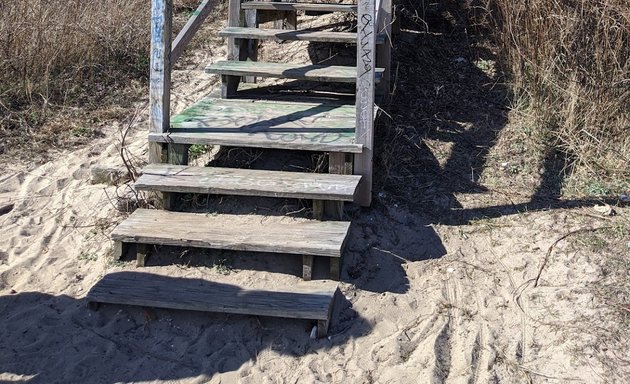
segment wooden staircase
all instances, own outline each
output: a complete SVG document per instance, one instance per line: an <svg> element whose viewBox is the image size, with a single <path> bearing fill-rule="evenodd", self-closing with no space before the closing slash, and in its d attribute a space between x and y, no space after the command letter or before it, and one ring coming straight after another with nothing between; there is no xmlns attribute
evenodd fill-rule
<svg viewBox="0 0 630 384"><path fill-rule="evenodd" d="M162 210L138 209L112 232L117 257L121 257L129 245L136 244L138 266L144 268L150 244L261 252L294 254L302 258L303 280L312 280L313 257L327 257L330 261L331 280L338 280L350 222L343 221L343 204L350 201L368 207L371 202L373 133L376 92L386 96L389 91L390 34L391 0L359 0L358 4L299 3L229 0L228 26L218 33L228 41L228 60L210 64L206 71L221 76L221 97L206 97L177 115L170 116L170 69L210 11L212 2L204 0L171 45L171 0L152 0L152 28L150 102L149 164L135 184L136 189L160 193L164 202ZM91 303L122 304L318 320L319 336L325 336L337 283L329 280L322 280L271 290L168 278L152 272L149 266L139 272L120 272L107 275L91 289L86 300ZM188 166L188 151L191 144L285 149L328 153L329 174ZM275 197L313 200L314 219L283 217L176 212L174 201L178 193ZM289 40L356 45L357 66L342 66L261 62L257 60L257 42L265 40ZM340 99L274 100L242 97L242 90L257 78L293 79L318 83L356 83L356 101L349 105ZM298 28L297 12L315 15L337 12L357 14L357 32L339 32ZM263 22L274 22L274 29L259 28Z"/></svg>

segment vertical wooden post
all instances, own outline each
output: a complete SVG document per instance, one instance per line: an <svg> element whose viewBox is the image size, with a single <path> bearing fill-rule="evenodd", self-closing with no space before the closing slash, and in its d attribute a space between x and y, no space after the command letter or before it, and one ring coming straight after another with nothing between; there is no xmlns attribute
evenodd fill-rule
<svg viewBox="0 0 630 384"><path fill-rule="evenodd" d="M251 40L246 40L246 56L245 60L257 61L258 57L258 40L254 39L249 39ZM259 24L258 18L259 12L255 9L249 9L245 11L245 26L252 28L258 28ZM247 83L256 83L256 76L245 76L243 80Z"/></svg>
<svg viewBox="0 0 630 384"><path fill-rule="evenodd" d="M171 67L170 59L171 51L172 25L172 0L152 0L151 29L150 83L150 98L149 102L150 112L150 133L159 133L166 132L170 127L170 101ZM149 163L161 163L162 155L162 143L149 142Z"/></svg>
<svg viewBox="0 0 630 384"><path fill-rule="evenodd" d="M145 244L136 244L136 267L145 267L147 258L148 258L150 250L150 246Z"/></svg>
<svg viewBox="0 0 630 384"><path fill-rule="evenodd" d="M178 165L188 165L188 161L189 149L190 145L184 144L168 144L167 149L167 160L169 164ZM167 210L174 210L176 207L177 199L180 194L173 192L163 192L163 208Z"/></svg>
<svg viewBox="0 0 630 384"><path fill-rule="evenodd" d="M335 152L329 152L329 174L352 174L353 171L352 158L351 154ZM343 218L344 201L325 201L324 210L324 215L335 220L342 220Z"/></svg>
<svg viewBox="0 0 630 384"><path fill-rule="evenodd" d="M308 281L312 280L312 273L314 260L314 256L310 255L303 255L303 280Z"/></svg>
<svg viewBox="0 0 630 384"><path fill-rule="evenodd" d="M324 201L322 200L313 200L313 209L312 207L313 213L313 219L318 220L323 220L324 214Z"/></svg>
<svg viewBox="0 0 630 384"><path fill-rule="evenodd" d="M248 43L246 40L231 37L227 39L228 45L228 60L245 60L247 59L246 55ZM241 0L229 0L228 7L228 27L242 27L244 22L241 10ZM224 98L232 97L236 93L239 84L241 80L240 76L221 75L222 82L221 97Z"/></svg>
<svg viewBox="0 0 630 384"><path fill-rule="evenodd" d="M124 243L120 241L114 241L113 248L113 256L114 260L120 260L126 254L128 247L128 243Z"/></svg>
<svg viewBox="0 0 630 384"><path fill-rule="evenodd" d="M390 81L391 75L391 60L392 38L392 0L380 0L378 5L382 8L377 11L378 16L377 34L385 34L385 43L377 45L377 53L376 57L377 61L377 66L384 69L382 77L377 87L378 94L388 100L391 89Z"/></svg>
<svg viewBox="0 0 630 384"><path fill-rule="evenodd" d="M363 153L355 155L354 173L363 176L356 202L363 206L371 205L372 181L372 170L374 123L374 100L375 90L374 86L375 68L375 0L359 0L358 5L357 50L357 74L356 97L356 125L355 138L357 143L363 144Z"/></svg>

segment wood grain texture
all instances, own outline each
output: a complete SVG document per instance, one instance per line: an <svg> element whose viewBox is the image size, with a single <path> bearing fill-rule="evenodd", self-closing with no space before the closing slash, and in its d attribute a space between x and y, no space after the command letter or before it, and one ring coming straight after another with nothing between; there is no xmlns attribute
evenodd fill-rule
<svg viewBox="0 0 630 384"><path fill-rule="evenodd" d="M172 27L172 0L152 0L151 15L150 79L149 106L150 114L149 129L151 133L161 133L167 131L169 127L170 113L171 64L170 62ZM157 143L149 143L149 163L156 163L161 161L162 146Z"/></svg>
<svg viewBox="0 0 630 384"><path fill-rule="evenodd" d="M162 132L168 130L169 125L170 107L170 86L171 76L170 63L171 41L172 19L172 4L171 0L152 0L151 34L150 81L150 132Z"/></svg>
<svg viewBox="0 0 630 384"><path fill-rule="evenodd" d="M228 0L228 28L241 28L244 24L244 15L242 15L240 8L240 4L241 0ZM228 60L241 60L241 50L234 36L230 36L227 40L228 44Z"/></svg>
<svg viewBox="0 0 630 384"><path fill-rule="evenodd" d="M331 153L329 155L329 174L346 175L351 175L353 171L352 155L345 153ZM324 202L324 213L326 217L336 220L341 220L343 217L343 210L344 206L343 201L333 201L329 200Z"/></svg>
<svg viewBox="0 0 630 384"><path fill-rule="evenodd" d="M277 11L306 11L329 12L356 13L357 9L357 5L347 4L335 4L313 3L293 3L273 2L252 1L248 2L244 2L240 5L242 9L251 9Z"/></svg>
<svg viewBox="0 0 630 384"><path fill-rule="evenodd" d="M152 273L136 272L114 272L106 275L90 289L85 299L89 302L128 305L172 309L277 317L328 321L335 294L337 290L337 282L323 280L306 282L296 282L287 287L268 289L249 287L213 282L208 280L175 278Z"/></svg>
<svg viewBox="0 0 630 384"><path fill-rule="evenodd" d="M144 168L140 177L135 183L135 188L139 190L207 194L222 194L252 196L278 197L343 201L353 201L361 175L343 175L312 173L272 171L229 168L195 167L154 164Z"/></svg>
<svg viewBox="0 0 630 384"><path fill-rule="evenodd" d="M356 141L364 146L361 154L355 155L354 173L364 175L356 201L361 205L366 206L371 205L373 148L374 128L374 101L375 93L374 76L376 63L375 58L375 39L376 35L375 24L375 0L362 0L359 2L358 15L357 70L358 76L356 90Z"/></svg>
<svg viewBox="0 0 630 384"><path fill-rule="evenodd" d="M295 79L316 81L323 82L332 82L355 83L357 76L356 67L344 66L311 65L261 62L253 61L220 61L207 67L205 72L216 74L238 76L252 76ZM375 71L375 82L379 82L384 69L378 68Z"/></svg>
<svg viewBox="0 0 630 384"><path fill-rule="evenodd" d="M169 132L171 133L149 134L148 139L153 142L160 143L172 143L233 146L256 148L284 149L314 151L362 153L362 145L354 143L354 133L306 133L294 132L250 133L246 134L235 132L227 133L201 132L197 133L177 132Z"/></svg>
<svg viewBox="0 0 630 384"><path fill-rule="evenodd" d="M340 257L345 243L350 223L338 221L330 222L284 217L275 217L247 215L233 215L223 214L217 215L173 212L157 210L138 209L114 229L111 236L114 241L159 245L181 246L246 251L282 253L334 257Z"/></svg>
<svg viewBox="0 0 630 384"><path fill-rule="evenodd" d="M176 62L184 51L186 47L195 34L199 29L203 22L218 3L218 0L203 0L194 12L186 24L178 34L172 45L171 56L171 67Z"/></svg>
<svg viewBox="0 0 630 384"><path fill-rule="evenodd" d="M188 144L229 145L249 147L274 148L360 153L363 147L355 143L354 133L355 119L355 110L353 106L330 103L299 103L206 98L171 119L171 130L165 134L149 134L149 140L158 142Z"/></svg>
<svg viewBox="0 0 630 384"><path fill-rule="evenodd" d="M333 42L337 43L356 44L356 33L346 32L315 31L305 30L262 29L255 28L229 27L219 31L219 36L223 37L247 39L270 40L283 41L283 40L298 41Z"/></svg>
<svg viewBox="0 0 630 384"><path fill-rule="evenodd" d="M379 0L377 11L377 33L385 35L385 40L384 44L377 45L376 60L377 66L384 71L383 72L377 87L377 92L387 100L391 91L391 86L390 82L391 74L391 52L393 44L392 41L392 0Z"/></svg>

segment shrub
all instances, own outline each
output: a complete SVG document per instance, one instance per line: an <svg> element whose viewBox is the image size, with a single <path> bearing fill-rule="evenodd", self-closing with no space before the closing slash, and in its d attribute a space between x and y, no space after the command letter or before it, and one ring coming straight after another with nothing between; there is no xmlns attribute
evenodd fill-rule
<svg viewBox="0 0 630 384"><path fill-rule="evenodd" d="M630 173L630 7L626 0L562 0L558 1L538 0L523 2L508 0L485 0L485 20L490 20L501 48L504 64L511 74L513 89L517 99L526 103L540 130L542 140L564 152L579 169L587 170L589 175L628 180Z"/></svg>

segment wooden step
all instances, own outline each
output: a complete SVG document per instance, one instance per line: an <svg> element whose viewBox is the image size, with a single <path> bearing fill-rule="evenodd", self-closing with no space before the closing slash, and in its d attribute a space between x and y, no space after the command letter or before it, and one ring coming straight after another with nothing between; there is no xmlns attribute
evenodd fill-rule
<svg viewBox="0 0 630 384"><path fill-rule="evenodd" d="M274 11L294 11L317 12L330 12L353 13L357 13L357 6L352 4L337 4L315 3L293 3L273 2L251 1L241 3L241 9L269 10Z"/></svg>
<svg viewBox="0 0 630 384"><path fill-rule="evenodd" d="M205 98L171 119L171 129L164 133L150 133L149 141L168 143L219 145L266 148L356 153L362 153L362 145L355 143L355 105L346 105L319 103L304 103Z"/></svg>
<svg viewBox="0 0 630 384"><path fill-rule="evenodd" d="M227 284L198 279L177 278L153 273L131 272L114 272L106 275L91 288L86 298L89 303L101 303L211 312L314 320L318 320L318 336L322 337L326 336L335 294L337 290L337 283L330 281L296 282L290 286L268 289Z"/></svg>
<svg viewBox="0 0 630 384"><path fill-rule="evenodd" d="M251 76L295 79L328 82L356 83L357 73L356 67L348 66L338 66L295 64L276 63L247 61L220 61L205 68L206 72L215 74L237 76ZM375 75L375 82L379 83L384 70L377 67Z"/></svg>
<svg viewBox="0 0 630 384"><path fill-rule="evenodd" d="M301 30L266 29L243 27L227 27L219 32L219 36L244 39L285 41L300 41L327 42L351 44L356 44L357 40L357 34L353 32L314 31L305 29ZM381 44L385 41L384 36L378 35L376 39L376 44Z"/></svg>
<svg viewBox="0 0 630 384"><path fill-rule="evenodd" d="M141 177L135 182L135 188L141 190L188 193L211 194L221 194L255 196L277 197L339 201L353 201L361 175L348 175L271 171L227 168L197 167L163 164L150 164L143 169Z"/></svg>
<svg viewBox="0 0 630 384"><path fill-rule="evenodd" d="M340 258L351 223L340 221L321 221L287 217L244 215L183 213L158 210L138 209L115 228L111 235L113 240L124 243L194 247L246 251L296 254Z"/></svg>

